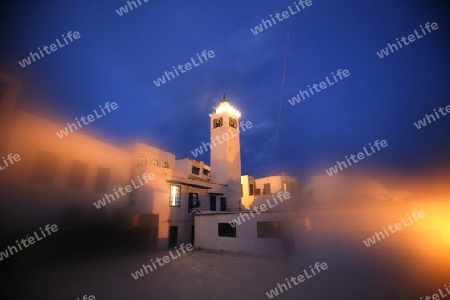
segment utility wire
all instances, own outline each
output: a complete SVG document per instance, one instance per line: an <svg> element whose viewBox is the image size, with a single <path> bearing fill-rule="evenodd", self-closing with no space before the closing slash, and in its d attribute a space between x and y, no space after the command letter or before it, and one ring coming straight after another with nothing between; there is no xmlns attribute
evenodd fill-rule
<svg viewBox="0 0 450 300"><path fill-rule="evenodd" d="M279 107L278 111L277 120L276 133L273 148L271 160L270 165L270 172L274 171L273 170L273 164L276 148L276 144L278 139L279 131L280 118L281 114L282 101L285 84L286 71L287 63L289 48L289 43L291 27L291 18L289 21L288 32L286 42L285 51L284 68L283 66L282 83L280 93Z"/></svg>

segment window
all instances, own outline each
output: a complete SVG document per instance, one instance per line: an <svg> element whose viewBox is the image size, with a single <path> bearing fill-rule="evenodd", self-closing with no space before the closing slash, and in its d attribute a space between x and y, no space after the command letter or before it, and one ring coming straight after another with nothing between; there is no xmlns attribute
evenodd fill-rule
<svg viewBox="0 0 450 300"><path fill-rule="evenodd" d="M169 206L174 207L180 207L181 190L181 186L173 185L171 185L170 188L170 202Z"/></svg>
<svg viewBox="0 0 450 300"><path fill-rule="evenodd" d="M216 211L216 196L214 195L210 195L210 211Z"/></svg>
<svg viewBox="0 0 450 300"><path fill-rule="evenodd" d="M284 192L287 192L287 183L283 183L283 188Z"/></svg>
<svg viewBox="0 0 450 300"><path fill-rule="evenodd" d="M228 223L218 223L218 236L221 237L232 237L236 238L236 223L235 225L234 223L235 227L233 227Z"/></svg>
<svg viewBox="0 0 450 300"><path fill-rule="evenodd" d="M147 157L143 156L140 156L139 159L139 164L140 166L148 164L147 163Z"/></svg>
<svg viewBox="0 0 450 300"><path fill-rule="evenodd" d="M88 166L88 164L78 160L74 160L72 164L72 166L69 172L67 188L79 189L83 189L85 184L85 180Z"/></svg>
<svg viewBox="0 0 450 300"><path fill-rule="evenodd" d="M312 224L310 218L306 217L305 220L305 225L308 231L311 231L312 227Z"/></svg>
<svg viewBox="0 0 450 300"><path fill-rule="evenodd" d="M192 169L192 173L198 175L200 174L200 168L196 167L193 166Z"/></svg>
<svg viewBox="0 0 450 300"><path fill-rule="evenodd" d="M264 195L269 195L271 194L270 183L266 183L268 184L264 184Z"/></svg>
<svg viewBox="0 0 450 300"><path fill-rule="evenodd" d="M48 185L52 185L54 177L56 173L57 165L59 157L56 154L44 151L39 151L35 162L33 168L31 179L31 183Z"/></svg>
<svg viewBox="0 0 450 300"><path fill-rule="evenodd" d="M237 120L231 117L229 119L229 126L233 128L237 129Z"/></svg>
<svg viewBox="0 0 450 300"><path fill-rule="evenodd" d="M164 164L164 168L169 168L170 167L168 163L169 162L165 162Z"/></svg>
<svg viewBox="0 0 450 300"><path fill-rule="evenodd" d="M254 191L253 186L254 188L253 184L249 184L249 194L250 196L254 194Z"/></svg>
<svg viewBox="0 0 450 300"><path fill-rule="evenodd" d="M96 181L95 186L95 192L98 193L106 193L108 189L109 182L110 176L110 169L101 167L99 167Z"/></svg>
<svg viewBox="0 0 450 300"><path fill-rule="evenodd" d="M257 222L257 237L260 238L281 238L281 227L279 222Z"/></svg>
<svg viewBox="0 0 450 300"><path fill-rule="evenodd" d="M226 197L220 197L220 211L226 211L227 205Z"/></svg>
<svg viewBox="0 0 450 300"><path fill-rule="evenodd" d="M207 176L210 174L210 171L206 169L203 169L203 174Z"/></svg>
<svg viewBox="0 0 450 300"><path fill-rule="evenodd" d="M199 198L198 197L198 193L189 193L189 201L188 210L189 214L192 210L192 209L200 206Z"/></svg>
<svg viewBox="0 0 450 300"><path fill-rule="evenodd" d="M159 164L158 160L154 159L152 159L151 164L155 166L159 166Z"/></svg>
<svg viewBox="0 0 450 300"><path fill-rule="evenodd" d="M255 189L255 195L261 195L261 189L257 188L259 189Z"/></svg>
<svg viewBox="0 0 450 300"><path fill-rule="evenodd" d="M214 119L213 122L213 129L220 127L223 125L223 117L219 117L221 118Z"/></svg>

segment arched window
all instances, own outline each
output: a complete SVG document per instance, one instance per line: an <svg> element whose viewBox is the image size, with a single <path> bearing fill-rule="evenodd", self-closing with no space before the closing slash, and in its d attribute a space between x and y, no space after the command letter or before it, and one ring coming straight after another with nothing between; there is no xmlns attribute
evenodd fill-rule
<svg viewBox="0 0 450 300"><path fill-rule="evenodd" d="M147 163L147 158L144 156L140 156L139 159L139 165L146 165Z"/></svg>
<svg viewBox="0 0 450 300"><path fill-rule="evenodd" d="M154 159L152 159L151 164L157 166L159 166L159 164L158 160Z"/></svg>
<svg viewBox="0 0 450 300"><path fill-rule="evenodd" d="M164 164L164 168L169 168L169 166L168 162L165 162Z"/></svg>

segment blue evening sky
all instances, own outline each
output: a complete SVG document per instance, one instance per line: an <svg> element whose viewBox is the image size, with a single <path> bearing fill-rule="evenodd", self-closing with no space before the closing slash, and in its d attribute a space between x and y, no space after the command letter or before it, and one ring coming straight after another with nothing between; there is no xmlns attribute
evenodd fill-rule
<svg viewBox="0 0 450 300"><path fill-rule="evenodd" d="M85 116L104 102L118 102L119 108L107 116L83 128L78 132L100 136L108 142L120 144L138 141L149 143L175 154L177 158L192 157L190 151L209 140L209 114L220 101L222 93L226 93L230 103L242 112L242 120L251 121L255 127L241 134L242 173L262 176L282 171L303 177L321 173L346 155L355 154L376 140L387 140L389 146L364 161L364 168L372 166L398 172L421 172L430 166L448 164L450 149L450 116L446 116L419 130L412 124L442 106L450 105L448 40L450 29L443 1L358 1L312 0L313 5L257 35L252 34L250 30L272 14L286 10L294 1L219 0L167 1L150 0L120 17L115 10L127 3L123 0L73 1L18 1L0 9L0 70L23 81L20 103L47 107L71 123L75 117ZM152 82L175 65L184 64L203 50L213 50L217 56L159 87ZM319 83L338 69L348 69L352 75L292 107L287 100L314 83ZM49 45L68 31L80 31L81 38L24 68L17 63L44 45ZM381 59L375 54L388 44L419 29L427 22L438 22L439 29ZM288 60L274 164L270 169L275 136L286 40L289 22L291 26ZM209 162L209 153L196 158Z"/></svg>

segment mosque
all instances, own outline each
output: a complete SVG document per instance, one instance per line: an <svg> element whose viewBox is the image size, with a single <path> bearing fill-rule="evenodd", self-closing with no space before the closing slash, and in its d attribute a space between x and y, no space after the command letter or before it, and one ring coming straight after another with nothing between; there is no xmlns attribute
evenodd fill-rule
<svg viewBox="0 0 450 300"><path fill-rule="evenodd" d="M150 228L149 248L166 249L184 243L199 243L205 248L216 248L206 243L222 236L220 232L229 232L233 230L229 225L218 225L218 218L234 218L238 214L246 211L261 199L281 191L290 193L293 197L298 188L295 178L283 174L261 178L241 174L240 135L240 112L231 105L224 96L218 107L211 113L209 122L211 139L216 135L230 134L230 138L211 147L210 158L211 166L192 158L177 159L174 154L138 141L125 146L114 145L79 131L75 131L61 139L56 135L67 121L57 117L54 112L19 109L16 104L21 85L20 81L0 72L0 156L20 155L21 160L0 172L0 189L4 200L1 204L2 220L5 224L17 224L20 215L20 227L40 226L49 222L57 221L59 216L76 211L91 217L107 217L121 213L129 216L129 226ZM260 225L271 235L278 223ZM211 227L211 232L206 232L196 225L202 215L200 223L207 222L204 226ZM92 205L102 199L114 199L103 206ZM151 180L141 180L145 174L152 174ZM127 193L118 193L118 189L125 189ZM271 212L283 210L281 206ZM130 185L132 181L143 183ZM276 216L267 212L266 216ZM111 198L114 192L118 197ZM221 239L229 240L226 235ZM58 226L64 230L64 224Z"/></svg>

